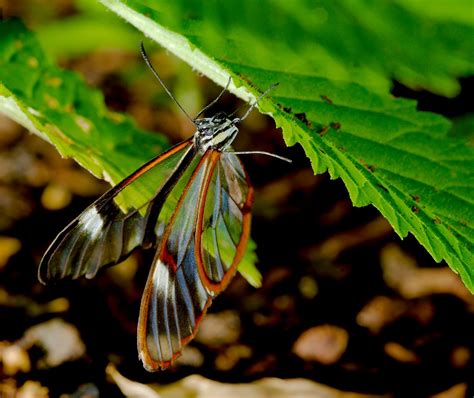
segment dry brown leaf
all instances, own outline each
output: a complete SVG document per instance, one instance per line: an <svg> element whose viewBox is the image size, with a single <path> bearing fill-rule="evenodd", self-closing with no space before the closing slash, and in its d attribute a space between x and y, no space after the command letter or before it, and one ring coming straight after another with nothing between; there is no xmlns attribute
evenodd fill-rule
<svg viewBox="0 0 474 398"><path fill-rule="evenodd" d="M78 331L76 327L58 318L56 318L32 327L27 330L19 343L25 347L30 347L34 345L39 345L45 350L46 354L44 358L38 363L38 367L52 367L57 366L67 361L78 359L85 354L85 346L81 339Z"/></svg>
<svg viewBox="0 0 474 398"><path fill-rule="evenodd" d="M450 361L453 367L458 368L462 368L466 366L469 362L471 358L471 352L468 347L460 346L459 346L454 348L452 352L450 357Z"/></svg>
<svg viewBox="0 0 474 398"><path fill-rule="evenodd" d="M119 388L125 397L158 398L163 397L151 387L141 383L135 382L126 378L120 374L113 364L109 364L106 369L107 374Z"/></svg>
<svg viewBox="0 0 474 398"><path fill-rule="evenodd" d="M0 379L0 397L5 398L15 398L15 395L17 391L16 385L16 381L14 379L10 378L2 378L4 379Z"/></svg>
<svg viewBox="0 0 474 398"><path fill-rule="evenodd" d="M33 204L24 191L17 186L16 187L0 185L0 230L5 230L11 227L16 221L26 217L32 213Z"/></svg>
<svg viewBox="0 0 474 398"><path fill-rule="evenodd" d="M4 267L8 262L11 256L17 253L21 248L21 243L18 239L10 237L0 236L0 269Z"/></svg>
<svg viewBox="0 0 474 398"><path fill-rule="evenodd" d="M51 183L46 186L43 192L41 198L41 202L43 207L49 210L59 210L64 208L68 206L72 199L72 192L65 187L56 183Z"/></svg>
<svg viewBox="0 0 474 398"><path fill-rule="evenodd" d="M462 383L455 385L450 388L447 390L437 394L434 395L430 398L464 398L466 397L467 389L468 387L466 383Z"/></svg>
<svg viewBox="0 0 474 398"><path fill-rule="evenodd" d="M53 313L64 312L69 309L69 301L65 298L58 298L44 304L41 304L36 302L30 298L22 295L12 295L4 289L0 287L0 305L8 307L21 308L31 317L35 317L47 313Z"/></svg>
<svg viewBox="0 0 474 398"><path fill-rule="evenodd" d="M318 245L308 249L303 253L304 257L314 261L323 259L328 260L334 260L343 252L349 249L373 242L379 240L392 233L393 229L386 219L382 217L378 217L367 224L361 226L354 229L333 235L330 238Z"/></svg>
<svg viewBox="0 0 474 398"><path fill-rule="evenodd" d="M204 357L200 350L193 346L187 345L183 346L182 355L176 360L175 365L179 365L190 366L198 368L202 366L204 362Z"/></svg>
<svg viewBox="0 0 474 398"><path fill-rule="evenodd" d="M228 347L221 353L217 357L215 361L215 365L216 369L223 371L228 371L232 369L241 359L250 358L252 354L252 348L248 346L240 344L236 344Z"/></svg>
<svg viewBox="0 0 474 398"><path fill-rule="evenodd" d="M375 334L379 333L382 328L400 318L405 316L415 319L425 326L433 318L435 309L432 303L429 299L422 299L415 301L411 301L383 296L377 296L367 303L358 314L356 320L359 325L368 328L371 332Z"/></svg>
<svg viewBox="0 0 474 398"><path fill-rule="evenodd" d="M20 138L22 133L24 129L22 126L15 122L11 119L1 114L0 115L0 147L5 147L12 144Z"/></svg>
<svg viewBox="0 0 474 398"><path fill-rule="evenodd" d="M228 310L218 313L213 313L209 314L202 320L199 331L196 336L195 340L210 347L217 347L237 341L240 335L241 328L239 316L237 312Z"/></svg>
<svg viewBox="0 0 474 398"><path fill-rule="evenodd" d="M49 390L38 382L29 380L24 383L23 386L19 388L14 398L49 398Z"/></svg>
<svg viewBox="0 0 474 398"><path fill-rule="evenodd" d="M382 249L381 254L381 263L383 271L383 277L388 286L397 291L404 298L411 299L425 296L433 294L451 294L458 297L469 305L471 309L474 309L474 297L466 288L459 277L447 267L431 268L418 268L416 261L405 253L396 244L389 244Z"/></svg>
<svg viewBox="0 0 474 398"><path fill-rule="evenodd" d="M8 376L12 376L19 372L29 372L31 368L31 364L29 356L26 350L18 344L6 342L0 342L0 362L2 365L3 373Z"/></svg>
<svg viewBox="0 0 474 398"><path fill-rule="evenodd" d="M281 213L283 205L293 193L300 191L309 191L315 188L325 178L321 176L315 176L311 169L307 169L299 170L287 176L270 183L259 189L259 190L254 208L254 212L268 218L274 218Z"/></svg>
<svg viewBox="0 0 474 398"><path fill-rule="evenodd" d="M352 203L349 199L343 199L334 203L332 207L324 212L320 217L320 221L322 225L327 226L336 224L342 220L346 216L350 213L353 208Z"/></svg>
<svg viewBox="0 0 474 398"><path fill-rule="evenodd" d="M405 301L384 296L377 296L367 303L357 315L356 322L361 326L366 327L373 333L378 333L383 327L397 319L407 310L407 304Z"/></svg>
<svg viewBox="0 0 474 398"><path fill-rule="evenodd" d="M333 364L339 360L347 348L349 336L346 330L334 325L321 325L307 330L298 338L293 347L293 352L301 358L308 361L317 361L326 365Z"/></svg>
<svg viewBox="0 0 474 398"><path fill-rule="evenodd" d="M389 342L384 345L384 350L387 355L399 362L406 363L419 363L419 357L412 351L395 342Z"/></svg>
<svg viewBox="0 0 474 398"><path fill-rule="evenodd" d="M298 284L298 288L302 296L307 299L313 299L318 293L319 289L317 281L313 277L309 276L306 275L301 278Z"/></svg>
<svg viewBox="0 0 474 398"><path fill-rule="evenodd" d="M239 398L243 397L248 398L318 398L377 398L388 397L381 395L372 395L343 391L305 379L292 379L264 378L248 384L227 384L207 379L199 375L192 375L169 385L146 385L129 380L120 374L113 365L108 365L106 372L114 381L126 397L156 398Z"/></svg>
<svg viewBox="0 0 474 398"><path fill-rule="evenodd" d="M12 379L7 379L0 381L0 398L49 398L49 390L38 382L29 380L25 382L22 386L18 388L16 380Z"/></svg>

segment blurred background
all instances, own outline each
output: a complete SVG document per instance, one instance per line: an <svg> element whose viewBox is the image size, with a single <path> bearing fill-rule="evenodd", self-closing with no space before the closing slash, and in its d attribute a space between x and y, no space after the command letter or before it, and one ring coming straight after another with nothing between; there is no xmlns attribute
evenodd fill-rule
<svg viewBox="0 0 474 398"><path fill-rule="evenodd" d="M357 391L363 396L375 395L461 397L473 394L474 298L444 263L437 265L411 235L402 242L374 208L354 208L341 181L330 181L327 175L314 176L301 148L286 148L271 119L254 111L244 123L234 147L238 150L264 150L292 158L292 165L268 157L248 156L243 158L255 188L252 235L257 245L258 267L263 275L262 288L254 289L238 274L225 292L215 300L197 336L171 370L152 374L145 372L136 352L136 326L141 295L149 267L149 253L137 253L121 265L102 271L95 279L60 283L53 286L40 286L36 274L40 258L57 233L108 187L70 160L61 159L55 148L0 114L0 397L97 396L123 396L123 376L142 385L175 383L194 373L224 383L249 383L265 377L304 378L329 387L327 396L339 396L338 391ZM138 53L141 34L93 1L53 0L7 0L3 5L3 17L18 16L35 32L51 58L82 75L89 85L100 88L110 109L130 114L141 128L165 134L172 144L190 136L194 127L184 118L146 68ZM217 95L221 89L151 42L145 42L153 62L166 83L189 114L194 114ZM393 94L419 100L419 108L457 119L471 110L473 78L462 79L462 92L456 98L448 99L425 92L414 92L394 81ZM213 109L232 112L242 103L229 93Z"/></svg>

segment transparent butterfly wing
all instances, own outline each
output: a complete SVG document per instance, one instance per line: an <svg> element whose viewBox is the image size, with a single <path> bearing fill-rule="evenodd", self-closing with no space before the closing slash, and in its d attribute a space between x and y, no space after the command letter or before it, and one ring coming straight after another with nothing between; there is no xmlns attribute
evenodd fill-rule
<svg viewBox="0 0 474 398"><path fill-rule="evenodd" d="M241 257L247 241L250 227L250 209L252 198L252 192L242 166L235 155L211 151L203 156L195 168L189 170L189 175L183 175L183 181L187 181L187 185L179 191L180 197L173 213L168 220L162 240L155 256L142 299L138 330L138 348L140 357L146 369L151 371L168 367L181 354L183 346L193 338L201 320L215 295L222 290L234 274ZM213 239L217 241L217 249L210 258L208 249L201 247L202 240L199 235L215 225L218 230L221 226L223 217L228 222L239 224L233 226L235 243L228 244L229 234L217 232ZM226 213L235 209L228 201L239 203L241 216L235 216ZM215 256L226 252L225 259L216 260ZM237 177L230 175L235 172L239 175ZM218 270L217 265L222 263Z"/></svg>
<svg viewBox="0 0 474 398"><path fill-rule="evenodd" d="M156 241L155 226L164 195L159 194L185 159L191 155L192 141L188 140L177 145L150 161L110 190L91 205L74 220L58 235L45 254L40 264L38 275L42 283L65 278L73 279L83 276L91 278L104 266L116 264L124 259L137 247L150 247ZM116 203L129 203L133 196L134 203L143 203L137 209L120 206ZM133 183L135 190L129 190Z"/></svg>
<svg viewBox="0 0 474 398"><path fill-rule="evenodd" d="M216 294L222 291L235 273L237 265L243 257L250 230L251 207L253 202L253 191L249 182L249 178L237 156L229 152L224 152L218 159L214 157L210 163L212 177L208 179L208 187L204 187L207 192L203 200L198 216L196 238L196 256L200 275L207 289Z"/></svg>

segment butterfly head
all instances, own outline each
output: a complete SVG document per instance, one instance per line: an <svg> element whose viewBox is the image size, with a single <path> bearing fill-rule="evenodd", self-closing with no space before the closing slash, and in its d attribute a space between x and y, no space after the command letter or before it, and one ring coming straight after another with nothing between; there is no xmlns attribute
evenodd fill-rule
<svg viewBox="0 0 474 398"><path fill-rule="evenodd" d="M232 144L238 132L237 123L241 120L237 118L231 119L223 112L219 112L212 117L206 118L202 118L195 120L195 122L197 129L194 136L194 143L197 149L202 153L209 149L224 151Z"/></svg>

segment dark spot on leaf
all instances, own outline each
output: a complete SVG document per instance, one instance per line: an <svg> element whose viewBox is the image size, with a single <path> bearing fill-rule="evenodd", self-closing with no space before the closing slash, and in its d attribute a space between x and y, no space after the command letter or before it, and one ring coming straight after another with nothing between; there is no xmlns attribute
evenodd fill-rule
<svg viewBox="0 0 474 398"><path fill-rule="evenodd" d="M327 132L329 129L329 127L327 126L322 126L320 130L319 129L318 133L320 136L324 136Z"/></svg>
<svg viewBox="0 0 474 398"><path fill-rule="evenodd" d="M329 97L325 95L321 95L321 97L320 95L321 99L330 104L334 103L333 102Z"/></svg>
<svg viewBox="0 0 474 398"><path fill-rule="evenodd" d="M416 202L419 203L420 201L420 197L417 195L411 195L412 199Z"/></svg>
<svg viewBox="0 0 474 398"><path fill-rule="evenodd" d="M441 220L437 217L435 217L434 219L433 217L433 222L436 224L441 224Z"/></svg>
<svg viewBox="0 0 474 398"><path fill-rule="evenodd" d="M419 212L419 208L416 206L412 206L411 209L413 213L418 214Z"/></svg>
<svg viewBox="0 0 474 398"><path fill-rule="evenodd" d="M302 122L307 126L310 127L310 123L307 118L305 113L298 113L294 115L296 116L295 117Z"/></svg>
<svg viewBox="0 0 474 398"><path fill-rule="evenodd" d="M389 191L386 187L379 183L377 183L377 187L378 186L383 190L388 193Z"/></svg>
<svg viewBox="0 0 474 398"><path fill-rule="evenodd" d="M338 122L331 122L330 125L330 127L336 130L339 130L341 128L341 124Z"/></svg>
<svg viewBox="0 0 474 398"><path fill-rule="evenodd" d="M376 168L375 167L375 166L367 164L363 159L360 159L360 163L364 166L364 168L371 172L374 172Z"/></svg>
<svg viewBox="0 0 474 398"><path fill-rule="evenodd" d="M283 110L288 113L292 113L292 111L290 107L283 107Z"/></svg>

